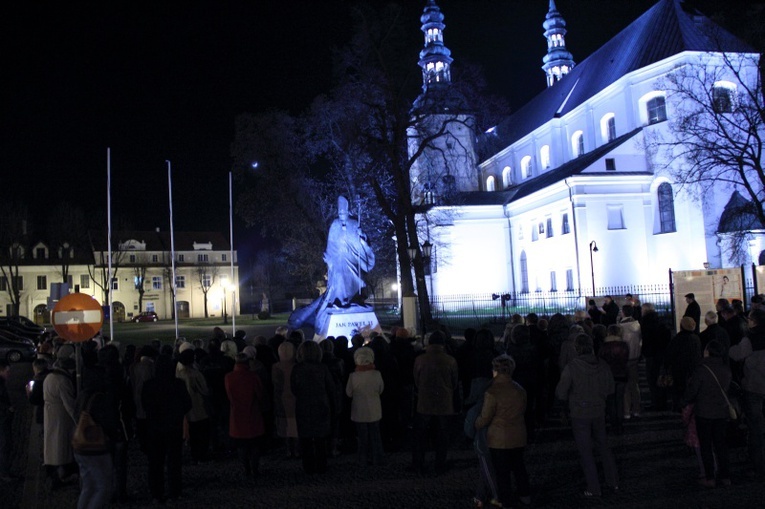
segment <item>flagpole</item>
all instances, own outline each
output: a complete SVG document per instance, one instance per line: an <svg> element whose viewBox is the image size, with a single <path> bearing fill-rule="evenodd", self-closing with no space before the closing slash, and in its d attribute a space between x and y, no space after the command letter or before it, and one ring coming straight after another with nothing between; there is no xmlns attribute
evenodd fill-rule
<svg viewBox="0 0 765 509"><path fill-rule="evenodd" d="M172 279L170 283L171 284L173 312L175 327L175 339L179 337L178 314L176 284L176 273L175 260L174 235L173 212L172 183L171 170L171 162L166 159L168 176L169 202L170 239L171 243L171 255Z"/></svg>
<svg viewBox="0 0 765 509"><path fill-rule="evenodd" d="M236 310L237 306L236 301L236 290L237 286L234 279L234 255L233 244L234 240L233 235L233 199L232 172L229 172L229 210L230 242L230 270L231 274L230 279L232 287L231 312L232 324L232 337L234 337L236 333Z"/></svg>
<svg viewBox="0 0 765 509"><path fill-rule="evenodd" d="M109 317L110 333L110 340L114 341L113 304L112 266L112 255L111 206L111 175L110 152L110 148L107 148L107 223L108 221L107 230L108 264L108 279L106 283L109 289L108 294Z"/></svg>

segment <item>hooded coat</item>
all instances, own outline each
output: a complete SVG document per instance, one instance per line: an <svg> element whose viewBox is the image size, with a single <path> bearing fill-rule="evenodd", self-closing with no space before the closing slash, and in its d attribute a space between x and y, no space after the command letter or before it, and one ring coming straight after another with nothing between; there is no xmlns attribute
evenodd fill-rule
<svg viewBox="0 0 765 509"><path fill-rule="evenodd" d="M556 388L556 398L568 401L571 419L590 419L605 416L606 402L607 396L615 391L614 379L609 366L604 360L597 358L593 353L581 355L570 361L561 374L560 380Z"/></svg>

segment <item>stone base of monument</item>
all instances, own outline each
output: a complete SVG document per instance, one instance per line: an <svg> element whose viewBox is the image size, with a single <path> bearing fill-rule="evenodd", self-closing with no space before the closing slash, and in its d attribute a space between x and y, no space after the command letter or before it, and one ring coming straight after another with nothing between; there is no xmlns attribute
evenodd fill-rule
<svg viewBox="0 0 765 509"><path fill-rule="evenodd" d="M356 306L345 309L330 309L326 311L327 317L326 322L326 330L317 329L316 332L315 340L323 339L330 336L337 337L342 335L348 337L350 347L350 340L353 335L358 334L368 337L372 331L382 332L379 322L374 312L370 307Z"/></svg>

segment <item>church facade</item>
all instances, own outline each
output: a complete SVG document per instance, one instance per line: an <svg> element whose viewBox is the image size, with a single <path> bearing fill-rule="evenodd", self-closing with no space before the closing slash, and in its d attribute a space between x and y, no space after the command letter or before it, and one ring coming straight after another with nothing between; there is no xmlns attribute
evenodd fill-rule
<svg viewBox="0 0 765 509"><path fill-rule="evenodd" d="M542 66L549 87L498 125L469 141L461 131L443 138L462 149L434 183L432 162L414 165L411 181L413 201L422 206L420 238L426 237L434 245L430 270L430 289L433 296L487 293L577 292L592 296L594 288L667 283L669 271L732 266L721 237L721 217L734 198L746 194L734 184L716 186L710 190L679 183L674 176L682 160L670 160L665 153L652 147L653 141L672 139L671 119L682 107L667 85L669 76L681 69L725 69L725 61L741 58L740 74L714 82L713 97L735 98L737 79L757 81L757 56L744 43L713 25L708 18L687 8L681 0L662 0L587 58L577 63L566 47L566 23L553 0L542 26L548 43ZM414 110L430 96L448 96L450 53L443 44L444 17L434 0L429 1L422 16L425 46L420 55L424 86ZM765 246L750 237L744 250L755 262ZM454 126L469 125L469 108L458 114L454 101L449 111L460 119ZM444 182L451 183L457 189L444 189Z"/></svg>

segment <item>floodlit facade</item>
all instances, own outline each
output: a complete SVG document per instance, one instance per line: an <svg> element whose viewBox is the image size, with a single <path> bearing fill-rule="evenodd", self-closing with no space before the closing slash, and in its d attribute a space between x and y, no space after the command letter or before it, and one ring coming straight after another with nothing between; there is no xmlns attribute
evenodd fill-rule
<svg viewBox="0 0 765 509"><path fill-rule="evenodd" d="M429 284L433 296L485 293L577 292L590 296L595 288L667 283L669 271L731 266L721 237L726 230L721 223L726 207L746 193L733 185L717 185L711 192L680 185L672 177L675 164L659 151L651 150L651 140L672 138L669 119L684 107L668 90L667 77L679 69L716 69L725 76L725 59L739 63L741 79L757 84L757 57L748 46L678 0L661 0L592 55L576 64L565 46L565 23L552 0L544 25L549 50L543 61L548 88L501 123L473 141L475 168L465 168L460 174L473 176L469 192L461 186L459 197L435 196L430 203L422 199L421 233L434 243ZM736 80L732 77L716 82L712 94L723 108L735 101ZM764 247L760 240L750 240L747 249L751 261L757 261ZM421 174L416 172L411 185L422 187ZM426 15L437 9L432 0L426 8Z"/></svg>
<svg viewBox="0 0 765 509"><path fill-rule="evenodd" d="M169 233L156 231L132 231L115 233L112 245L112 310L115 321L129 320L142 311L155 311L160 320L173 318L171 245ZM232 253L226 236L216 232L176 232L174 236L178 318L199 318L205 316L205 292L207 296L208 316L222 316L225 309L227 315L238 314L238 267L236 250L233 254L233 276L232 280ZM46 242L39 242L22 256L18 264L21 294L19 314L41 323L49 323L49 301L55 284L64 281L62 260L66 260L67 280L70 291L78 291L92 296L98 301L108 305L103 288L108 287L108 246L105 232L90 232L92 250L82 251L70 247L66 253L50 249ZM7 289L8 281L0 275L0 308L6 316L13 313ZM143 288L143 296L137 288Z"/></svg>

